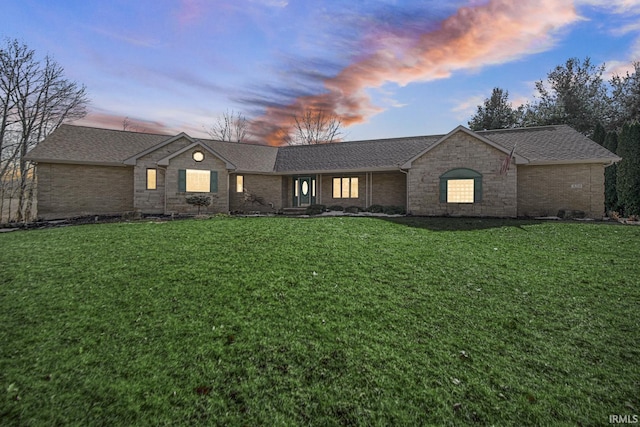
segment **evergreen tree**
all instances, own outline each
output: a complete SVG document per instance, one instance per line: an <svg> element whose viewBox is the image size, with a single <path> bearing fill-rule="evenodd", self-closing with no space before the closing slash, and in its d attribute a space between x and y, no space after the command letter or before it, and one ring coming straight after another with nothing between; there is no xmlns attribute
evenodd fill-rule
<svg viewBox="0 0 640 427"><path fill-rule="evenodd" d="M618 140L617 154L623 159L618 164L616 181L618 200L623 210L624 215L636 215L640 214L640 124L636 122L631 124L624 124Z"/></svg>
<svg viewBox="0 0 640 427"><path fill-rule="evenodd" d="M618 203L617 188L616 184L617 178L617 164L613 164L605 168L605 211L607 214L612 211L618 211L619 208ZM614 153L617 153L618 137L616 132L611 132L606 135L603 147Z"/></svg>
<svg viewBox="0 0 640 427"><path fill-rule="evenodd" d="M596 142L600 145L604 145L607 134L605 129L600 122L598 122L593 133L592 140ZM615 151L611 151L614 152L615 154Z"/></svg>
<svg viewBox="0 0 640 427"><path fill-rule="evenodd" d="M563 65L558 66L547 75L547 80L535 82L538 101L528 106L525 117L525 122L527 126L566 124L571 126L578 131L588 136L592 136L595 124L600 122L606 115L608 103L606 88L602 80L604 65L594 66L588 57L582 62L576 58L571 58Z"/></svg>
<svg viewBox="0 0 640 427"><path fill-rule="evenodd" d="M467 122L471 130L476 130L503 129L517 127L521 121L522 113L522 108L514 109L508 100L509 92L497 87L492 90L492 94L490 98L485 99L483 106L477 106L477 113Z"/></svg>
<svg viewBox="0 0 640 427"><path fill-rule="evenodd" d="M620 129L624 123L636 121L640 121L640 62L633 62L634 71L630 74L628 71L625 76L615 75L610 81L612 92L610 111L611 120L610 127L614 129Z"/></svg>

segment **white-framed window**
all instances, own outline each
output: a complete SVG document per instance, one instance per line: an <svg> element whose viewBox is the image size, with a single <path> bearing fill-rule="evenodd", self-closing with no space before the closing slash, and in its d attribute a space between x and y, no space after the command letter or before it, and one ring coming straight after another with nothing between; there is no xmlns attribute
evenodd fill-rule
<svg viewBox="0 0 640 427"><path fill-rule="evenodd" d="M146 189L149 190L156 190L157 188L157 169L153 168L148 168L146 171Z"/></svg>
<svg viewBox="0 0 640 427"><path fill-rule="evenodd" d="M333 179L333 199L348 198L358 198L358 177L337 177Z"/></svg>

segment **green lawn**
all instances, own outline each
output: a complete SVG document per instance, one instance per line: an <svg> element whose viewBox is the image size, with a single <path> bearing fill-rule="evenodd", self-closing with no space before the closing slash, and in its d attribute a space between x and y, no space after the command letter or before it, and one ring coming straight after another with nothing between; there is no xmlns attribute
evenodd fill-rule
<svg viewBox="0 0 640 427"><path fill-rule="evenodd" d="M234 218L88 225L0 234L0 425L319 425L608 425L610 414L640 414L640 227L589 223L403 218L393 219L345 218Z"/></svg>

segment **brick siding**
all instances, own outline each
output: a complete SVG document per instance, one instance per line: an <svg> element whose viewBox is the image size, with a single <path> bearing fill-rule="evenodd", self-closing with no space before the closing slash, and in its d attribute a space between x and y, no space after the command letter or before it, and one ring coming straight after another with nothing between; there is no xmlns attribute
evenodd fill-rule
<svg viewBox="0 0 640 427"><path fill-rule="evenodd" d="M507 175L500 175L499 171L506 154L476 138L463 132L457 132L424 155L414 161L408 177L409 189L409 212L415 215L442 216L471 216L516 217L517 168L513 161ZM440 176L451 169L466 168L474 170L482 174L482 200L477 203L440 203Z"/></svg>
<svg viewBox="0 0 640 427"><path fill-rule="evenodd" d="M186 138L180 138L138 159L135 168L134 181L135 191L134 200L135 210L142 213L197 213L199 207L186 204L186 196L197 194L204 194L212 197L212 206L200 208L200 213L208 213L229 212L228 195L228 173L224 162L204 149L200 148L193 148L171 159L168 166L156 166L158 161L193 143ZM214 170L218 172L218 193L194 193L178 192L178 169ZM153 190L146 190L146 174L148 168L157 168L157 188ZM204 152L206 158L200 162L196 162L192 157L193 152L198 150Z"/></svg>
<svg viewBox="0 0 640 427"><path fill-rule="evenodd" d="M133 210L133 167L118 167L45 163L38 163L37 168L37 175L38 189L37 194L38 218L45 219L67 218L72 216L119 214Z"/></svg>
<svg viewBox="0 0 640 427"><path fill-rule="evenodd" d="M282 181L287 179L286 177L270 175L242 174L244 181L244 188L248 193L261 199L264 204L245 200L245 196L244 192L236 193L236 182L237 174L230 174L230 210L233 212L257 212L270 213L280 211L283 207L283 185Z"/></svg>
<svg viewBox="0 0 640 427"><path fill-rule="evenodd" d="M518 216L552 216L557 214L560 209L584 211L589 218L602 218L604 213L604 164L575 164L568 165L520 166L518 170Z"/></svg>

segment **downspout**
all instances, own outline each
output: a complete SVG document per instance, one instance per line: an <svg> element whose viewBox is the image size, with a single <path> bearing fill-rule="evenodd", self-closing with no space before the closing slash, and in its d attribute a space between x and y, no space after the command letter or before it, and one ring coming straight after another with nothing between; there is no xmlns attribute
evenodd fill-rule
<svg viewBox="0 0 640 427"><path fill-rule="evenodd" d="M367 171L365 174L365 208L366 208L371 205L370 204L369 193L370 187L369 178L369 174Z"/></svg>
<svg viewBox="0 0 640 427"><path fill-rule="evenodd" d="M167 216L167 167L158 166L158 169L162 169L164 178L163 183L164 190L163 205L164 205L163 210L163 214Z"/></svg>
<svg viewBox="0 0 640 427"><path fill-rule="evenodd" d="M227 170L227 187L226 185L227 193L227 214L231 214L230 208L231 196L232 193L230 185L230 172L228 168ZM243 182L243 187L244 185L244 180ZM234 190L235 192L235 187Z"/></svg>
<svg viewBox="0 0 640 427"><path fill-rule="evenodd" d="M409 188L408 175L409 171L406 171L399 167L399 171L405 174L406 194L406 213L408 214L410 213L409 204Z"/></svg>

